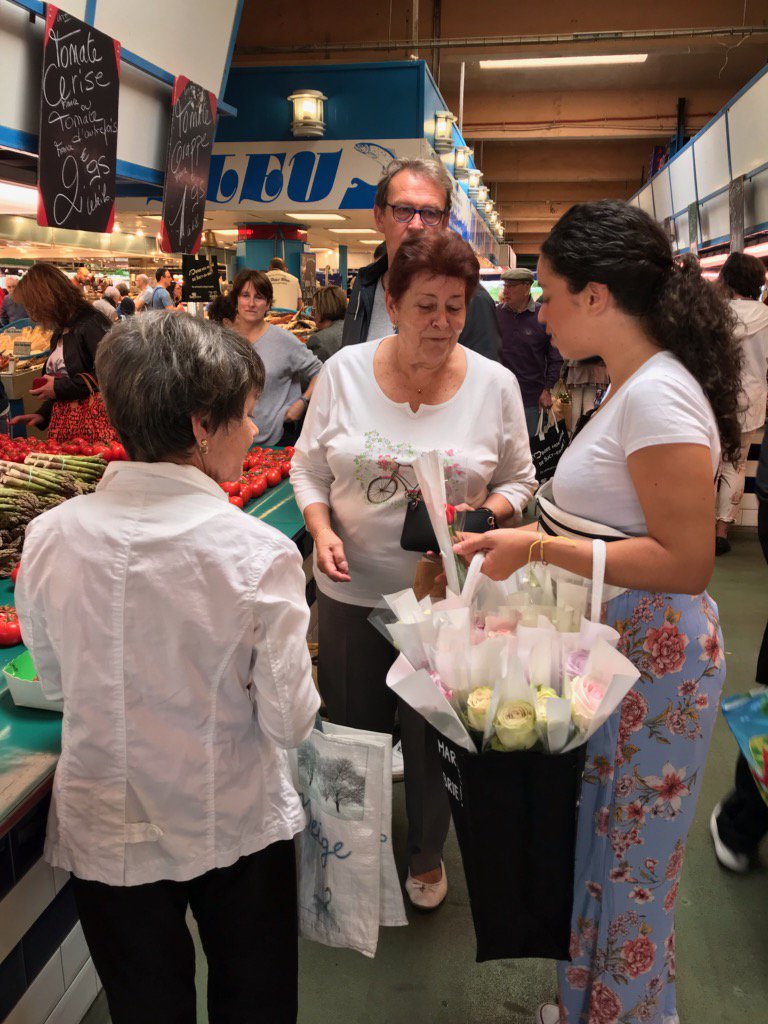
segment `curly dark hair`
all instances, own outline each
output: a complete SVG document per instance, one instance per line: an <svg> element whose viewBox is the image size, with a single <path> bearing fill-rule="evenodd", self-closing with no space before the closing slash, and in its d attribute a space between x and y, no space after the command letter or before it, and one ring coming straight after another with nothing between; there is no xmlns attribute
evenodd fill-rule
<svg viewBox="0 0 768 1024"><path fill-rule="evenodd" d="M754 300L759 300L762 289L766 282L766 269L761 260L756 257L739 252L729 255L720 272L719 279L726 285L733 295Z"/></svg>
<svg viewBox="0 0 768 1024"><path fill-rule="evenodd" d="M739 416L741 396L741 351L734 339L735 317L718 291L702 278L697 259L689 255L675 263L669 241L660 225L642 210L619 200L577 204L563 215L542 245L541 252L558 275L566 279L571 293L581 292L590 281L606 285L620 309L639 320L654 342L677 357L700 384L713 409L720 433L723 459L737 464L742 449Z"/></svg>

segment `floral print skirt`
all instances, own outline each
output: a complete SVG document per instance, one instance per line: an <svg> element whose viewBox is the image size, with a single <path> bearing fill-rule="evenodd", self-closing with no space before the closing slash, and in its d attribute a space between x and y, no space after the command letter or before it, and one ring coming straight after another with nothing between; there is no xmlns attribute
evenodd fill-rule
<svg viewBox="0 0 768 1024"><path fill-rule="evenodd" d="M571 943L572 963L558 963L560 1024L665 1024L676 1019L674 914L688 830L692 822L725 674L723 650L717 607L708 595L668 595L629 591L608 602L603 617L621 633L620 649L637 667L642 675L615 713L588 743L579 814Z"/></svg>

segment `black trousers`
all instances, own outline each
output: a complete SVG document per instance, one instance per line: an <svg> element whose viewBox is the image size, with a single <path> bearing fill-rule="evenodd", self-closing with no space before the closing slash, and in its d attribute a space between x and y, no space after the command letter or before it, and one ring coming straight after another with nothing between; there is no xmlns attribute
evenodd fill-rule
<svg viewBox="0 0 768 1024"><path fill-rule="evenodd" d="M188 882L161 881L142 885L121 887L73 878L74 895L87 943L107 996L112 1024L196 1024L194 943L184 918L189 906L195 916L208 965L208 1017L211 1024L295 1024L297 1017L298 939L295 854L293 841L282 841L240 859L228 868L216 869Z"/></svg>
<svg viewBox="0 0 768 1024"><path fill-rule="evenodd" d="M718 830L725 845L737 853L752 853L768 832L768 807L760 795L745 758L740 754L736 767L735 787L723 803L717 822ZM768 686L768 622L765 628L757 663L756 682ZM768 563L768 502L761 501L759 505L758 524L758 534L766 561Z"/></svg>
<svg viewBox="0 0 768 1024"><path fill-rule="evenodd" d="M450 807L442 776L442 767L436 744L429 738L422 717L397 697L386 685L386 674L398 655L396 649L367 621L371 609L338 602L317 592L320 651L318 665L318 684L331 722L355 728L384 733L392 733L397 710L404 761L404 780L408 829L408 863L412 874L421 874L439 868L450 823Z"/></svg>

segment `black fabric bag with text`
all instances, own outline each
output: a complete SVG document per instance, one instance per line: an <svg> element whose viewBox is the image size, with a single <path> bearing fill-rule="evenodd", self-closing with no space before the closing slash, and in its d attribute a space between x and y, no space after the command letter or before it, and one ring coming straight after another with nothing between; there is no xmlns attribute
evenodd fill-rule
<svg viewBox="0 0 768 1024"><path fill-rule="evenodd" d="M540 484L553 476L558 463L569 442L568 432L564 424L559 424L552 412L548 413L548 424L545 429L543 410L540 414L536 433L530 439L531 452L537 480Z"/></svg>
<svg viewBox="0 0 768 1024"><path fill-rule="evenodd" d="M569 946L573 903L578 804L586 746L565 754L551 755L533 751L517 752L490 751L474 756L430 728L438 748L467 883L477 943L476 961L535 957L570 961Z"/></svg>

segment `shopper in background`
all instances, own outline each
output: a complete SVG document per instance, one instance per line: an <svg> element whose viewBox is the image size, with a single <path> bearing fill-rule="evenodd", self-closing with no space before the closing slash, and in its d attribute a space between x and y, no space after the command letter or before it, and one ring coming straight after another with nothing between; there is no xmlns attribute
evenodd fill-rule
<svg viewBox="0 0 768 1024"><path fill-rule="evenodd" d="M16 275L7 275L5 279L6 287L8 293L4 299L0 308L0 326L4 327L16 321L28 318L28 312L18 299L16 295L16 291L21 279Z"/></svg>
<svg viewBox="0 0 768 1024"><path fill-rule="evenodd" d="M560 376L563 360L538 317L540 307L530 295L535 276L530 269L516 267L501 274L502 288L501 302L496 306L496 314L501 335L501 359L505 366L515 374L521 389L529 437L535 433L540 412L551 410L553 402L551 391Z"/></svg>
<svg viewBox="0 0 768 1024"><path fill-rule="evenodd" d="M288 272L284 260L278 257L274 257L270 261L267 273L273 288L273 306L279 309L290 310L300 310L303 304L301 286L298 278Z"/></svg>
<svg viewBox="0 0 768 1024"><path fill-rule="evenodd" d="M266 321L265 317L272 304L273 293L270 278L261 271L244 269L238 273L233 284L232 301L236 310L234 329L255 347L265 366L265 384L259 399L252 411L252 417L258 429L260 443L264 445L292 445L297 438L322 363L291 333Z"/></svg>
<svg viewBox="0 0 768 1024"><path fill-rule="evenodd" d="M83 436L87 441L106 440L114 435L99 398L90 398L96 385L95 357L99 345L110 326L110 321L89 303L62 271L50 264L38 263L29 269L18 287L18 295L34 321L52 332L51 351L45 366L45 384L30 390L32 396L44 400L38 412L13 417L12 424L24 423L41 430L48 429L50 438L61 441Z"/></svg>
<svg viewBox="0 0 768 1024"><path fill-rule="evenodd" d="M391 733L397 708L400 722L409 828L407 892L415 906L432 910L444 900L448 885L441 857L450 815L437 749L426 737L423 719L405 704L397 702L385 679L397 653L367 620L382 596L412 586L419 555L403 550L400 543L406 507L416 482L411 463L423 452L438 449L446 455L450 503L462 501L491 510L500 522L509 520L525 506L536 487L519 389L514 377L500 365L458 344L469 304L478 286L479 264L469 244L448 231L411 232L398 248L389 273L386 309L396 334L342 349L324 365L294 456L290 479L313 540L319 616L319 686L331 721L353 727Z"/></svg>
<svg viewBox="0 0 768 1024"><path fill-rule="evenodd" d="M125 282L121 280L116 287L121 297L118 307L118 315L121 319L135 314L136 310L135 301L130 295L130 290L129 285Z"/></svg>
<svg viewBox="0 0 768 1024"><path fill-rule="evenodd" d="M145 308L149 310L169 309L173 309L173 304L169 290L172 285L173 280L171 270L167 267L162 267L157 269L155 274L156 280L156 285L152 290L152 294Z"/></svg>
<svg viewBox="0 0 768 1024"><path fill-rule="evenodd" d="M737 761L734 790L714 808L710 821L710 829L718 861L725 867L737 873L747 873L755 859L759 845L768 833L768 807L760 794L745 757L740 754ZM759 505L758 518L758 536L766 562L768 563L768 429L766 429L761 444L756 476L756 490ZM768 622L766 624L757 661L756 681L760 686L768 687Z"/></svg>
<svg viewBox="0 0 768 1024"><path fill-rule="evenodd" d="M307 339L307 348L314 353L323 363L341 347L344 319L347 307L347 297L340 287L328 286L315 291L312 301L312 312L317 328Z"/></svg>
<svg viewBox="0 0 768 1024"><path fill-rule="evenodd" d="M563 366L564 381L570 400L571 431L575 431L583 415L588 415L600 402L610 382L604 362L600 357L594 356L581 360L568 360Z"/></svg>
<svg viewBox="0 0 768 1024"><path fill-rule="evenodd" d="M181 311L186 311L186 305L182 302L183 294L183 290L181 282L177 281L173 281L169 288L169 292L172 302L173 307Z"/></svg>
<svg viewBox="0 0 768 1024"><path fill-rule="evenodd" d="M233 302L230 296L219 294L209 305L207 311L208 318L214 322L221 324L224 327L233 328L236 317L236 310Z"/></svg>
<svg viewBox="0 0 768 1024"><path fill-rule="evenodd" d="M534 548L535 557L585 577L592 576L592 537L614 532L607 546L606 582L612 586L603 618L621 634L619 649L636 664L641 676L622 704L588 743L579 810L570 962L559 964L559 1007L548 1003L539 1009L540 1024L642 1021L646 1024L676 1024L674 915L688 831L694 814L725 673L724 650L717 608L705 591L714 567L714 477L721 457L736 461L740 452L739 364L732 337L734 318L723 299L703 279L693 256L676 265L665 230L644 212L623 202L576 204L559 220L542 246L537 275L543 290L540 318L565 358L603 357L612 382L605 399L562 456L553 478L551 523L564 533ZM469 559L478 549L488 552L482 569L494 578L506 578L530 559L532 533L525 529L499 531L463 541L455 550Z"/></svg>
<svg viewBox="0 0 768 1024"><path fill-rule="evenodd" d="M452 199L452 180L440 162L420 159L397 159L390 163L378 184L373 213L376 227L384 236L387 253L357 272L344 323L343 346L391 336L393 328L385 299L390 266L402 241L416 232L447 229ZM500 357L501 342L492 297L478 284L467 308L465 326L459 339L461 345L497 361Z"/></svg>
<svg viewBox="0 0 768 1024"><path fill-rule="evenodd" d="M112 323L116 322L118 318L118 308L121 298L119 290L115 287L110 285L104 288L103 292L101 297L93 302L93 307L98 310Z"/></svg>
<svg viewBox="0 0 768 1024"><path fill-rule="evenodd" d="M294 544L277 530L231 506L218 483L237 477L255 432L248 414L264 383L264 370L251 345L199 318L152 315L125 320L112 331L98 354L97 366L107 406L131 461L111 464L94 494L67 502L37 519L28 534L15 596L23 632L47 696L64 701L63 745L54 783L45 854L51 864L70 871L80 922L105 991L113 1024L146 1024L151 1021L193 1022L196 1018L194 945L184 916L191 908L208 962L208 1018L221 1024L237 1024L254 1019L287 1024L297 1017L297 902L293 837L305 828L305 817L281 748L295 748L311 733L319 703L305 641L309 620L301 558ZM72 644L87 624L88 642Z"/></svg>
<svg viewBox="0 0 768 1024"><path fill-rule="evenodd" d="M136 275L135 282L135 287L137 295L135 302L136 308L136 312L144 311L150 307L152 297L153 289L149 284L149 277L145 274L141 273Z"/></svg>
<svg viewBox="0 0 768 1024"><path fill-rule="evenodd" d="M730 525L735 522L743 497L747 463L750 447L759 442L766 419L768 356L768 308L759 301L766 277L765 266L758 258L740 253L731 253L720 271L719 283L737 319L735 338L741 350L742 366L741 456L736 465L725 461L720 468L716 516L716 555L722 555L731 550L728 534Z"/></svg>

